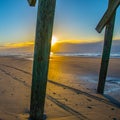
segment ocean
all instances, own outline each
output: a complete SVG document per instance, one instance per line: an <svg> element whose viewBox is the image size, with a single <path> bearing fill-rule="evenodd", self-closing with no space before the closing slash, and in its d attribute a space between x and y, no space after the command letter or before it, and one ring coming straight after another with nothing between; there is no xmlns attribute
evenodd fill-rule
<svg viewBox="0 0 120 120"><path fill-rule="evenodd" d="M96 57L101 58L102 56L102 54L100 53L85 53L75 52L77 53L69 52L52 52L51 51L50 56L63 56L78 57ZM20 52L16 51L7 51L3 52L0 52L0 56L13 56L25 58L31 58L32 60L33 56L33 53L31 52L26 52L18 51ZM112 58L120 58L120 53L111 53L110 56Z"/></svg>
<svg viewBox="0 0 120 120"><path fill-rule="evenodd" d="M77 53L79 52L75 53L65 52L67 53L63 52L57 52L55 53L51 52L51 55L63 56L67 56L80 57L102 57L102 54L100 53ZM112 58L120 58L120 53L111 53L110 56Z"/></svg>

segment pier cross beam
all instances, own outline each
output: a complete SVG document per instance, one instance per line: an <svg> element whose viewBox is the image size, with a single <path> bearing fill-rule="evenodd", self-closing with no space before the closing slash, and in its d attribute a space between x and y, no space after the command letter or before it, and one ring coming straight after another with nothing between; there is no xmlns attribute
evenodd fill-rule
<svg viewBox="0 0 120 120"><path fill-rule="evenodd" d="M44 120L44 108L46 91L47 77L48 73L49 61L50 52L51 44L52 32L53 28L54 16L56 0L39 0L38 3L38 12L37 17L36 34L35 42L34 55L33 67L32 82L31 95L30 112L30 119L33 120ZM35 6L36 2L36 0L28 0L30 6Z"/></svg>
<svg viewBox="0 0 120 120"><path fill-rule="evenodd" d="M96 30L100 33L105 26L106 26L104 40L104 44L102 58L100 71L99 78L98 86L97 91L98 93L103 94L104 92L104 88L106 79L108 66L109 62L110 53L112 41L114 28L115 19L116 11L117 8L120 4L120 0L109 0L109 3L108 8L104 15L100 21L96 28Z"/></svg>

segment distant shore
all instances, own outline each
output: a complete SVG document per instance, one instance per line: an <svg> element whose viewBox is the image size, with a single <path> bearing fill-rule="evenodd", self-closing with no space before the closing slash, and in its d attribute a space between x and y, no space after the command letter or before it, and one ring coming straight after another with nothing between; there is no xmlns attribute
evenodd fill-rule
<svg viewBox="0 0 120 120"><path fill-rule="evenodd" d="M50 58L49 71L47 89L46 103L45 108L45 112L47 115L47 120L53 120L57 119L64 120L77 120L81 119L85 120L89 119L90 120L107 120L120 119L120 111L118 103L120 102L119 90L120 82L120 77L119 70L120 72L120 67L119 59L112 58L110 61L105 91L106 96L109 96L109 99L96 93L96 91L98 80L100 66L100 62L101 62L100 58L84 57L69 57L53 56ZM0 111L0 119L7 120L25 120L29 116L30 96L31 81L32 71L32 61L24 58L13 57L9 57L0 57L0 106L1 104ZM111 103L110 100L114 101L115 104Z"/></svg>

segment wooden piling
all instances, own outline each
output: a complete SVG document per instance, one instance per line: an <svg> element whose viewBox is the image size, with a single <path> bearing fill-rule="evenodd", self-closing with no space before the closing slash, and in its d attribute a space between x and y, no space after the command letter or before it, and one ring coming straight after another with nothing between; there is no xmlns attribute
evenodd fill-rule
<svg viewBox="0 0 120 120"><path fill-rule="evenodd" d="M44 107L46 91L47 78L48 72L49 61L50 51L51 43L52 33L54 17L55 7L56 0L39 0L38 5L38 13L37 18L36 35L35 42L34 55L33 68L32 83L31 96L30 113L30 119L35 120L43 120Z"/></svg>
<svg viewBox="0 0 120 120"><path fill-rule="evenodd" d="M109 62L110 53L112 41L114 28L115 19L116 11L115 11L112 16L108 23L106 24L105 35L104 40L104 44L102 58L100 72L99 77L99 81L97 91L98 93L103 94L104 92L104 88L106 79L108 66ZM110 7L113 0L109 0L109 7Z"/></svg>
<svg viewBox="0 0 120 120"><path fill-rule="evenodd" d="M109 21L110 19L113 15L116 10L120 4L120 0L111 0L111 4L110 2L111 6L110 4L107 10L100 21L96 28L96 30L100 33Z"/></svg>

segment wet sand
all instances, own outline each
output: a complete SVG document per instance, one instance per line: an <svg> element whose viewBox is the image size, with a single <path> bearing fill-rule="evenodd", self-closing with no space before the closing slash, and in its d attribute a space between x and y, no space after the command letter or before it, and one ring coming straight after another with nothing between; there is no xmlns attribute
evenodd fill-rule
<svg viewBox="0 0 120 120"><path fill-rule="evenodd" d="M98 119L99 120L120 120L120 107L119 105L120 97L118 84L112 83L107 82L106 87L105 93L109 98L109 99L105 96L100 95L96 93L97 84L100 65L100 58L91 58L69 57L64 57L52 56L50 59L49 71L47 89L46 101L45 108L45 112L47 116L47 120L94 120ZM28 119L29 113L30 89L31 85L32 61L21 58L9 57L0 57L0 120L24 120ZM109 68L108 75L113 78L120 78L119 72L120 70L119 65L120 67L119 59L111 59ZM118 90L112 90L114 87L118 87ZM114 101L116 104L111 103ZM110 98L114 98L114 100L110 99ZM112 91L109 92L110 88Z"/></svg>

